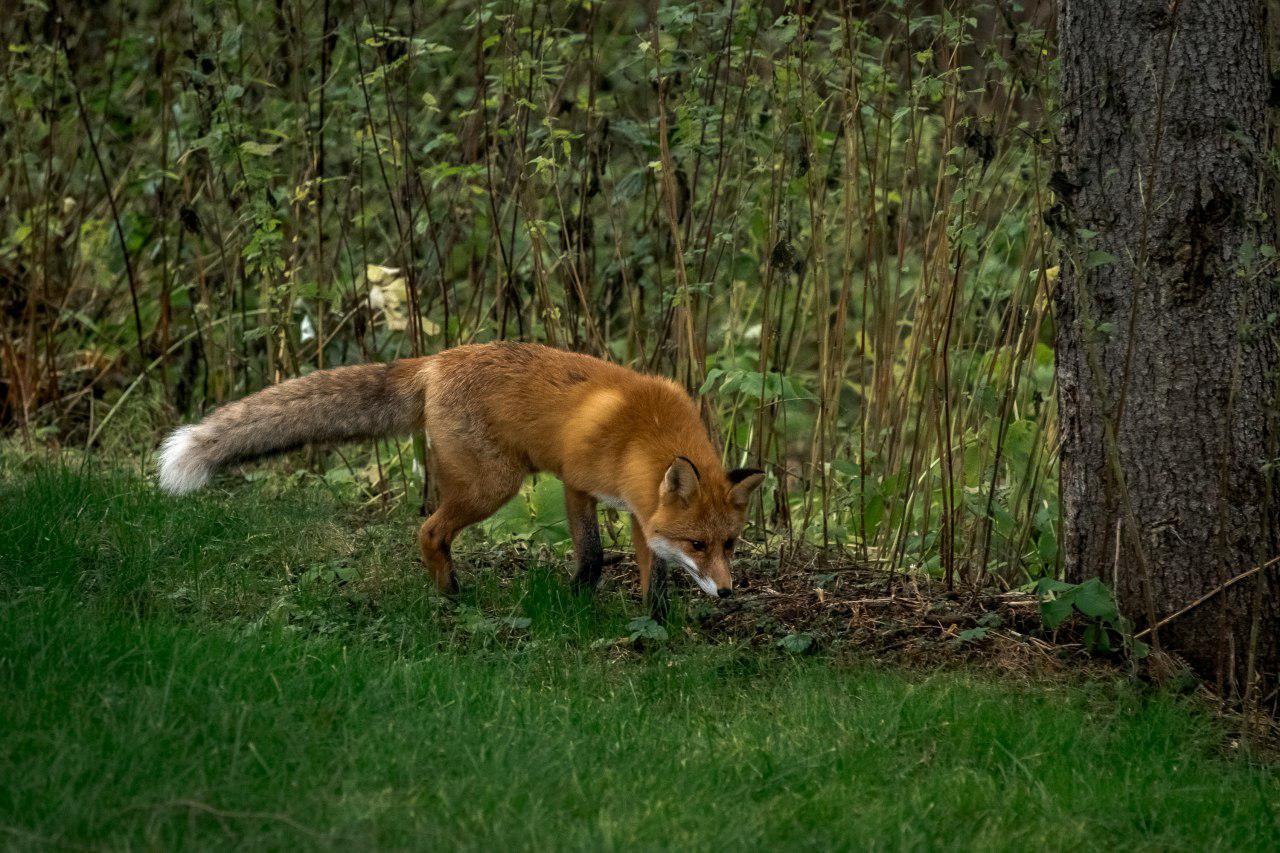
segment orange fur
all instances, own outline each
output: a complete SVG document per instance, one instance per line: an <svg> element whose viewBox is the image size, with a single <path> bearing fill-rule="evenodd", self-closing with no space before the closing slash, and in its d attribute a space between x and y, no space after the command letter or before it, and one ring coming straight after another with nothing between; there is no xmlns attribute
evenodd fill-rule
<svg viewBox="0 0 1280 853"><path fill-rule="evenodd" d="M499 343L465 346L385 367L324 371L265 390L214 412L203 424L177 431L167 444L160 477L193 464L186 441L205 454L196 459L207 471L236 458L242 446L257 454L285 449L311 438L334 440L425 425L430 444L430 465L440 491L441 503L421 527L418 538L423 560L442 590L456 587L449 547L460 530L491 515L516 493L527 474L546 471L563 480L581 583L592 587L599 578L602 557L595 509L598 499L617 501L630 510L643 588L648 589L654 558L683 565L707 593L727 595L732 586L730 563L734 541L744 526L747 498L764 476L758 471L725 471L689 396L675 383L586 356L531 344ZM346 399L374 413L352 418L348 431L309 422L317 414L330 419ZM255 427L265 423L294 425L287 435ZM418 400L422 409L405 408L409 400Z"/></svg>

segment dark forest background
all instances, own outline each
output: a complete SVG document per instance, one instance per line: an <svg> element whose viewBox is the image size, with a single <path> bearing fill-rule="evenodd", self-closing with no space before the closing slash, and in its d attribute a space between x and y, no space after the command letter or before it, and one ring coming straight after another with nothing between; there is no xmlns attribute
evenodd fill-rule
<svg viewBox="0 0 1280 853"><path fill-rule="evenodd" d="M836 543L893 567L922 567L947 579L1024 581L1059 569L1052 333L1046 300L1058 270L1044 215L1052 200L1054 65L1045 4L856 2L639 4L574 2L388 3L300 0L16 5L4 18L7 48L0 58L0 423L29 440L145 456L166 427L277 380L325 366L411 355L498 337L542 341L676 376L699 396L732 464L762 464L770 473L755 528L789 542ZM310 456L297 463L372 500L422 500L420 452L407 442ZM534 514L556 491L533 485L526 502Z"/></svg>

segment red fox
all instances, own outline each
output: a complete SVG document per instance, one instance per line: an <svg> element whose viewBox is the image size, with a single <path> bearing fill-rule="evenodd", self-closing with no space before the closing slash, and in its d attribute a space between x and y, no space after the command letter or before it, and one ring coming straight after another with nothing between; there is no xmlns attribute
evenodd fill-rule
<svg viewBox="0 0 1280 853"><path fill-rule="evenodd" d="M309 444L403 434L426 428L431 471L439 488L440 505L421 526L418 536L422 559L441 591L457 590L450 548L459 531L491 515L516 494L527 474L546 471L561 479L577 566L575 584L594 589L604 564L596 508L599 501L629 510L642 591L648 597L655 560L682 566L706 594L725 598L732 593L731 557L744 524L749 498L765 476L757 469L738 469L726 472L689 396L676 383L583 355L532 344L508 342L462 346L425 357L319 371L275 385L219 408L197 424L180 427L165 440L159 456L159 483L175 495L199 489L220 466Z"/></svg>

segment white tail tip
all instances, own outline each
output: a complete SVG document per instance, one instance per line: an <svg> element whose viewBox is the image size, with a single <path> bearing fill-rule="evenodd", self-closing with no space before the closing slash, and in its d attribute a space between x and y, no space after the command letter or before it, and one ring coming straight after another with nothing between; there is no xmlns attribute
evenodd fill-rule
<svg viewBox="0 0 1280 853"><path fill-rule="evenodd" d="M201 488L208 482L211 474L210 467L195 445L196 427L188 425L174 430L161 445L158 464L159 484L164 491L177 495L185 494Z"/></svg>

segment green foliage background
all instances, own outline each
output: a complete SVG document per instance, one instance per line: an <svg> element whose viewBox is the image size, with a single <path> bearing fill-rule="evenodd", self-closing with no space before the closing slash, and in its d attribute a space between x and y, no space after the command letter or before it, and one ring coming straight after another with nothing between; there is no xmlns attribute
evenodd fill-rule
<svg viewBox="0 0 1280 853"><path fill-rule="evenodd" d="M1046 300L1055 273L1045 225L1053 70L1042 5L1011 2L718 2L642 4L514 0L489 3L359 3L330 0L126 2L66 5L26 0L0 23L0 293L0 420L32 441L138 449L179 420L288 376L339 363L388 359L501 337L550 342L677 377L699 396L731 462L765 464L771 475L756 514L756 535L845 546L864 558L970 580L1031 578L1055 571L1058 550L1051 336ZM311 458L309 468L372 499L421 500L421 470L407 441ZM554 502L534 486L527 505Z"/></svg>

